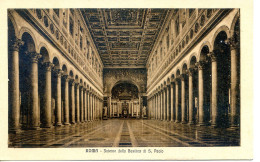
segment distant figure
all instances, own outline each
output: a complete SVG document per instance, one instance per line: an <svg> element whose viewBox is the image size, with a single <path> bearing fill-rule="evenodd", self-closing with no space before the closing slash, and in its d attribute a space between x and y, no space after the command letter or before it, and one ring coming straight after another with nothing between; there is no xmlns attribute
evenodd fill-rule
<svg viewBox="0 0 260 162"><path fill-rule="evenodd" d="M103 109L103 114L104 112L103 116L103 119L106 120L107 120L107 107L106 105Z"/></svg>
<svg viewBox="0 0 260 162"><path fill-rule="evenodd" d="M107 116L107 107L105 105L104 110L104 116Z"/></svg>
<svg viewBox="0 0 260 162"><path fill-rule="evenodd" d="M146 112L146 106L144 106L142 110L142 116L143 118L146 117L147 113Z"/></svg>

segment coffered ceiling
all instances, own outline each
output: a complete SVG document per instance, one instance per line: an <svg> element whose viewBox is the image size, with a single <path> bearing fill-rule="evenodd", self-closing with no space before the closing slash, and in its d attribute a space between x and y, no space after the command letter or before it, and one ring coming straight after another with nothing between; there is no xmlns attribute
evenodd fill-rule
<svg viewBox="0 0 260 162"><path fill-rule="evenodd" d="M81 9L81 12L84 18L89 29L96 46L101 57L105 68L110 68L145 67L146 61L151 51L160 30L168 12L168 9Z"/></svg>

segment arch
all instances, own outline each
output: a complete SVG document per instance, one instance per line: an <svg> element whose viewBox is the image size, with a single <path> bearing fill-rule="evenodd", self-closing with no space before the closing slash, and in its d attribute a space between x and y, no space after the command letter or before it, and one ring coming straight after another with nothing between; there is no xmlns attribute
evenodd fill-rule
<svg viewBox="0 0 260 162"><path fill-rule="evenodd" d="M228 33L225 32L227 31L220 31L215 38L214 43L214 50L220 50L224 48L227 48L228 46L229 45L225 42L227 41L229 37L228 38Z"/></svg>
<svg viewBox="0 0 260 162"><path fill-rule="evenodd" d="M117 84L111 89L111 94L113 99L119 99L119 100L123 99L127 99L138 98L139 94L138 88L135 84L127 82L121 82Z"/></svg>
<svg viewBox="0 0 260 162"><path fill-rule="evenodd" d="M197 59L195 55L193 55L190 59L189 64L189 68L195 68L196 65L195 65L197 61Z"/></svg>
<svg viewBox="0 0 260 162"><path fill-rule="evenodd" d="M206 45L204 45L200 51L199 60L200 61L206 61L208 59L207 55L210 51L209 47Z"/></svg>
<svg viewBox="0 0 260 162"><path fill-rule="evenodd" d="M160 90L163 89L163 82L160 87Z"/></svg>
<svg viewBox="0 0 260 162"><path fill-rule="evenodd" d="M200 47L198 53L199 53L198 57L199 56L197 60L202 61L206 59L204 56L201 56L201 52L204 47L207 46L207 47L210 53L210 51L213 51L213 47L211 43L208 41L206 41L202 43Z"/></svg>
<svg viewBox="0 0 260 162"><path fill-rule="evenodd" d="M14 29L14 33L15 37L18 37L18 32L19 34L18 30L19 32L17 24L11 12L14 12L12 10L8 10L8 31L9 29L9 23L11 23Z"/></svg>
<svg viewBox="0 0 260 162"><path fill-rule="evenodd" d="M176 72L176 77L179 77L181 73L180 72L179 67Z"/></svg>
<svg viewBox="0 0 260 162"><path fill-rule="evenodd" d="M57 69L61 69L59 59L56 57L54 57L52 63L54 64L54 68Z"/></svg>
<svg viewBox="0 0 260 162"><path fill-rule="evenodd" d="M188 60L188 67L191 68L191 62L193 58L194 60L194 57L197 61L197 57L198 57L196 52L195 52L191 54Z"/></svg>
<svg viewBox="0 0 260 162"><path fill-rule="evenodd" d="M24 44L21 49L21 51L28 52L36 52L36 48L35 41L34 42L32 35L31 37L30 33L24 32L22 36L21 35L21 39L24 43Z"/></svg>
<svg viewBox="0 0 260 162"><path fill-rule="evenodd" d="M68 75L68 73L67 66L64 64L63 63L62 70L64 75Z"/></svg>
<svg viewBox="0 0 260 162"><path fill-rule="evenodd" d="M69 75L71 78L74 78L74 75L72 70L70 70Z"/></svg>
<svg viewBox="0 0 260 162"><path fill-rule="evenodd" d="M166 84L169 85L170 83L170 77L168 77L167 80Z"/></svg>
<svg viewBox="0 0 260 162"><path fill-rule="evenodd" d="M46 48L47 46L43 44L41 44L40 49L40 53L42 56L42 61L45 62L50 62L50 59L49 54L50 56L48 48Z"/></svg>
<svg viewBox="0 0 260 162"><path fill-rule="evenodd" d="M130 83L136 86L138 90L138 92L142 92L139 90L141 90L139 86L138 87L138 83L137 85L134 81L130 80L120 80L118 81L113 84L112 85L109 90L109 91L111 95L112 91L113 87L114 87L119 84L122 83Z"/></svg>
<svg viewBox="0 0 260 162"><path fill-rule="evenodd" d="M232 23L231 22L230 33L230 37L234 37L235 32L234 28L235 30L235 26L238 20L239 22L240 20L239 21L240 17L240 12L238 11L234 17Z"/></svg>
<svg viewBox="0 0 260 162"><path fill-rule="evenodd" d="M75 81L78 82L79 82L79 78L78 75L75 75Z"/></svg>
<svg viewBox="0 0 260 162"><path fill-rule="evenodd" d="M224 26L219 27L217 31L215 32L211 42L212 45L214 45L215 40L217 36L218 36L220 32L224 31L227 35L227 39L230 38L230 30L226 25L222 25Z"/></svg>
<svg viewBox="0 0 260 162"><path fill-rule="evenodd" d="M27 33L32 37L33 43L34 41L35 51L33 52L39 52L38 47L37 38L36 40L35 36L31 30L25 27L22 27L20 30L19 35L18 33L18 38L21 39L23 38L21 37L25 34L23 33Z"/></svg>
<svg viewBox="0 0 260 162"><path fill-rule="evenodd" d="M81 84L83 83L83 80L81 79L79 79Z"/></svg>
<svg viewBox="0 0 260 162"><path fill-rule="evenodd" d="M175 78L175 75L173 74L171 74L171 82L173 82Z"/></svg>
<svg viewBox="0 0 260 162"><path fill-rule="evenodd" d="M16 31L14 30L16 30L12 21L8 18L8 43L10 47L13 43L12 42L16 40Z"/></svg>
<svg viewBox="0 0 260 162"><path fill-rule="evenodd" d="M181 74L186 74L186 72L188 68L186 61L182 66L182 69Z"/></svg>

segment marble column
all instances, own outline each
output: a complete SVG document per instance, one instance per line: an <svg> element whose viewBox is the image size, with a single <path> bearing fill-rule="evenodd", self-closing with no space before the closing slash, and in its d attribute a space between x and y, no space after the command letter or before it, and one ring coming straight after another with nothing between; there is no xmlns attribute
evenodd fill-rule
<svg viewBox="0 0 260 162"><path fill-rule="evenodd" d="M92 108L93 102L92 97L92 93L91 91L89 95L90 99L90 121L92 121Z"/></svg>
<svg viewBox="0 0 260 162"><path fill-rule="evenodd" d="M193 89L193 69L189 69L188 71L189 79L189 124L194 124L194 104Z"/></svg>
<svg viewBox="0 0 260 162"><path fill-rule="evenodd" d="M43 100L43 104L42 123L42 127L46 128L50 128L52 127L51 114L52 110L51 109L51 71L54 66L51 62L46 62L42 65L45 67L45 82L44 89Z"/></svg>
<svg viewBox="0 0 260 162"><path fill-rule="evenodd" d="M153 114L153 119L156 119L156 94L154 94L154 101Z"/></svg>
<svg viewBox="0 0 260 162"><path fill-rule="evenodd" d="M19 48L25 43L21 40L16 38L13 42L12 46L11 47L9 56L11 61L10 64L9 78L9 112L8 118L9 124L9 131L15 133L20 131L20 125L19 121L20 117L20 108L19 81Z"/></svg>
<svg viewBox="0 0 260 162"><path fill-rule="evenodd" d="M163 101L164 103L163 97L163 93L164 95L163 90L161 90L160 95L160 105L161 103L160 110L160 120L163 120Z"/></svg>
<svg viewBox="0 0 260 162"><path fill-rule="evenodd" d="M132 108L131 109L132 111L131 114L133 118L134 110L134 102L131 103Z"/></svg>
<svg viewBox="0 0 260 162"><path fill-rule="evenodd" d="M164 112L164 114L163 112L164 116L163 120L166 121L167 119L167 106L168 108L167 101L167 85L164 89L164 93L163 97L164 101L164 110L163 108Z"/></svg>
<svg viewBox="0 0 260 162"><path fill-rule="evenodd" d="M141 106L142 108L141 103L141 95L139 93L139 104L137 108L137 114L138 118L142 116L139 115L141 115L140 110L141 112Z"/></svg>
<svg viewBox="0 0 260 162"><path fill-rule="evenodd" d="M100 109L101 111L100 107L101 109L100 104L100 99L98 98L97 97L98 101L98 119L99 121L101 116L100 113L101 112Z"/></svg>
<svg viewBox="0 0 260 162"><path fill-rule="evenodd" d="M75 84L74 79L71 78L71 95L70 93L71 97L70 95L71 99L71 118L72 116L71 120L71 124L75 124L75 91L74 87L75 89Z"/></svg>
<svg viewBox="0 0 260 162"><path fill-rule="evenodd" d="M204 64L203 62L199 62L197 63L196 63L198 67L199 83L199 87L198 85L199 89L199 122L198 124L202 126L206 124L205 121L204 103L204 83L203 76Z"/></svg>
<svg viewBox="0 0 260 162"><path fill-rule="evenodd" d="M181 110L182 118L181 120L184 125L186 122L186 108L185 95L186 91L185 93L185 76L186 75L182 74L181 79Z"/></svg>
<svg viewBox="0 0 260 162"><path fill-rule="evenodd" d="M208 55L211 59L211 67L212 85L212 90L211 107L212 111L211 112L212 119L211 120L211 126L216 127L218 126L219 122L219 118L220 116L218 108L218 94L217 71L217 58L215 53L214 52L210 52Z"/></svg>
<svg viewBox="0 0 260 162"><path fill-rule="evenodd" d="M95 106L96 106L95 103L96 105L95 100L95 94L93 92L92 101L93 99L92 111L93 112L92 115L93 122L95 119L95 109L96 111Z"/></svg>
<svg viewBox="0 0 260 162"><path fill-rule="evenodd" d="M91 103L90 98L90 92L88 89L87 94L87 120L90 121L90 106L91 108L90 101Z"/></svg>
<svg viewBox="0 0 260 162"><path fill-rule="evenodd" d="M238 56L240 51L239 50L239 42L235 42L235 41L233 38L229 40L230 44L231 56L231 101L230 105L231 109L231 127L234 128L238 128L240 124L240 107L239 100L240 96L239 89L239 79L238 75L239 69L240 67L238 66L239 58Z"/></svg>
<svg viewBox="0 0 260 162"><path fill-rule="evenodd" d="M69 77L68 75L64 75L65 83L65 90L64 88L65 94L64 93L65 98L65 102L64 117L65 115L64 121L64 125L70 125L69 118L69 83L68 83L70 78Z"/></svg>
<svg viewBox="0 0 260 162"><path fill-rule="evenodd" d="M176 77L175 84L175 121L176 123L180 122L179 119L179 87L178 89L179 85L178 80Z"/></svg>
<svg viewBox="0 0 260 162"><path fill-rule="evenodd" d="M173 119L174 113L174 88L172 82L170 85L170 90L171 96L170 94L171 100L170 98L171 102L170 105L171 103L170 107L171 113L170 121L174 122L173 121L174 117Z"/></svg>
<svg viewBox="0 0 260 162"><path fill-rule="evenodd" d="M31 53L26 53L27 56L30 57L30 61L31 65L30 81L31 86L30 90L31 100L29 111L29 129L39 129L40 123L40 119L39 112L40 110L39 105L38 88L38 59L42 57L41 56L39 53L33 52Z"/></svg>
<svg viewBox="0 0 260 162"><path fill-rule="evenodd" d="M84 102L85 100L84 105L84 109L85 115L84 113L85 117L84 115L84 120L86 123L88 119L86 118L88 118L87 115L88 115L87 108L88 107L87 104L88 101L86 100L88 100L87 95L87 90L88 89L84 88L84 95L85 93L84 98Z"/></svg>
<svg viewBox="0 0 260 162"><path fill-rule="evenodd" d="M83 89L83 84L81 84L80 87L80 98L81 96L80 103L80 110L81 108L80 113L80 122L82 122L83 124L84 120L84 104L83 106L84 102Z"/></svg>
<svg viewBox="0 0 260 162"><path fill-rule="evenodd" d="M160 94L161 93L157 92L157 114L156 119L159 120L160 116Z"/></svg>
<svg viewBox="0 0 260 162"><path fill-rule="evenodd" d="M79 100L80 96L79 90L80 84L78 83L76 83L76 111L77 109L76 116L76 120L77 118L76 122L79 123L80 123L80 101L79 103L80 99Z"/></svg>
<svg viewBox="0 0 260 162"><path fill-rule="evenodd" d="M57 118L55 125L58 126L62 126L61 119L61 80L62 70L60 69L55 69L54 71L56 74L57 79L56 82L56 105L55 103L56 107L56 120Z"/></svg>
<svg viewBox="0 0 260 162"><path fill-rule="evenodd" d="M97 108L96 97L95 95L93 99L94 101L94 108L93 106L94 111L93 116L94 120L96 120L97 114Z"/></svg>
<svg viewBox="0 0 260 162"><path fill-rule="evenodd" d="M167 119L165 120L170 121L170 117L171 103L173 101L169 100L171 99L169 86L167 86Z"/></svg>
<svg viewBox="0 0 260 162"><path fill-rule="evenodd" d="M94 105L95 107L94 98L94 92L92 95L92 122L94 119Z"/></svg>
<svg viewBox="0 0 260 162"><path fill-rule="evenodd" d="M111 102L111 96L107 97L109 98L109 115L110 113L109 117L112 117L112 113Z"/></svg>

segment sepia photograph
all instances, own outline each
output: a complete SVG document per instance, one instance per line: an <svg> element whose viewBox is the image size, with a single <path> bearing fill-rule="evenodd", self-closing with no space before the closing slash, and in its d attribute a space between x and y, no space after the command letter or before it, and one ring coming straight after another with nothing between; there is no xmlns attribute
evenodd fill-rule
<svg viewBox="0 0 260 162"><path fill-rule="evenodd" d="M7 33L7 59L8 91L6 112L7 124L6 149L10 151L21 151L42 149L46 151L51 148L59 151L63 149L78 149L85 154L85 160L90 159L89 154L99 160L112 159L123 159L131 160L130 156L157 156L161 157L151 159L171 159L170 152L166 149L178 149L183 151L191 149L198 150L222 149L233 150L242 148L242 130L246 129L242 123L242 104L241 85L242 58L240 18L244 13L237 7L220 8L212 7L175 7L117 7L42 7L6 8ZM119 154L126 155L122 158L113 157L105 158L101 154L112 156ZM63 160L58 156L56 160ZM40 160L44 160L42 154Z"/></svg>

